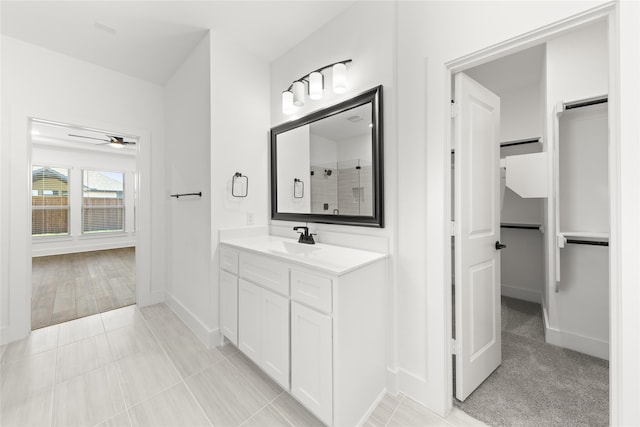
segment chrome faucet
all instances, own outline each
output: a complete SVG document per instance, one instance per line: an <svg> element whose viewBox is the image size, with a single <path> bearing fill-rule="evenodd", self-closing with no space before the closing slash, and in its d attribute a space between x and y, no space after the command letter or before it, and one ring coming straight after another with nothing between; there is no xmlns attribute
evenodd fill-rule
<svg viewBox="0 0 640 427"><path fill-rule="evenodd" d="M298 242L300 243L309 244L315 244L314 238L312 237L316 234L309 234L309 230L308 227L304 226L297 226L292 228L294 229L292 230L296 231L300 229L304 230L304 232L298 232L300 235Z"/></svg>

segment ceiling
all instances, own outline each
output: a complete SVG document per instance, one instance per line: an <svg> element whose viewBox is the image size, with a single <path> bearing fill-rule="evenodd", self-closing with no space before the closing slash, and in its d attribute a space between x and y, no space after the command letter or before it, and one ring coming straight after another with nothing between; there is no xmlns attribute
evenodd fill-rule
<svg viewBox="0 0 640 427"><path fill-rule="evenodd" d="M514 89L531 85L540 82L542 76L545 58L545 45L542 44L478 66L464 71L464 73L468 75L490 90L499 95Z"/></svg>
<svg viewBox="0 0 640 427"><path fill-rule="evenodd" d="M159 84L166 82L210 29L223 35L258 57L268 61L276 59L352 5L356 0L236 1L97 1L86 0L66 1L4 1L0 2L0 27L2 34L34 44L135 77Z"/></svg>

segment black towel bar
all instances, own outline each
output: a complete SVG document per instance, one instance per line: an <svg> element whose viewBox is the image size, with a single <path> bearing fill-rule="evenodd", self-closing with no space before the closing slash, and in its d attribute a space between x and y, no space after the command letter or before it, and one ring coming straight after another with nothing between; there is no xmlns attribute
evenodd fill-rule
<svg viewBox="0 0 640 427"><path fill-rule="evenodd" d="M177 198L185 196L197 196L202 197L202 192L199 192L195 193L179 193L170 195L170 197L174 197Z"/></svg>

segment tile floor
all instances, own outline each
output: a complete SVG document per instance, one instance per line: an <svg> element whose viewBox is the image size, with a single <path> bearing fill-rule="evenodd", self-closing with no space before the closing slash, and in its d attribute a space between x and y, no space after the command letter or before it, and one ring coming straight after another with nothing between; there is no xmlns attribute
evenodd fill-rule
<svg viewBox="0 0 640 427"><path fill-rule="evenodd" d="M231 345L207 350L167 306L160 304L140 309L131 306L36 330L27 339L0 347L0 426L154 426L319 426L323 425ZM458 426L483 425L456 408L446 420L431 413L407 397L386 395L366 422L366 427L399 426Z"/></svg>

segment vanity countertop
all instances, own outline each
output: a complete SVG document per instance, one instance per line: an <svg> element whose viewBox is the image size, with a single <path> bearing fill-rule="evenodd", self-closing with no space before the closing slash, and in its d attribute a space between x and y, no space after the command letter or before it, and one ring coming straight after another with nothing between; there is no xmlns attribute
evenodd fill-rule
<svg viewBox="0 0 640 427"><path fill-rule="evenodd" d="M330 274L339 276L364 266L387 258L386 254L357 249L319 243L313 245L298 243L298 240L269 235L223 239L219 243L229 246L265 255L279 257L298 264L323 271Z"/></svg>

